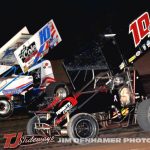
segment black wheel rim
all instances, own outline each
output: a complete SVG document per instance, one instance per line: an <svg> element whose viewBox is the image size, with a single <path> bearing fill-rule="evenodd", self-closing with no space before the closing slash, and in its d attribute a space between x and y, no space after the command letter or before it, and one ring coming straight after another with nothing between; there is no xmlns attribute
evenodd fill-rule
<svg viewBox="0 0 150 150"><path fill-rule="evenodd" d="M91 122L90 121L86 119L81 119L83 120L79 120L76 124L74 129L75 133L75 135L79 138L88 138L92 135L93 131Z"/></svg>

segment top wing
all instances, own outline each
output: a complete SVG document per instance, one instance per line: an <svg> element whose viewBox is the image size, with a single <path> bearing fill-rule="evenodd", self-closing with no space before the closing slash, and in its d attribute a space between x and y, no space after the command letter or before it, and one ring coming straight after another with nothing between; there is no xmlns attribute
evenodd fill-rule
<svg viewBox="0 0 150 150"><path fill-rule="evenodd" d="M53 21L54 20L51 20L37 32L28 40L15 51L14 53L16 57L18 63L22 69L22 70L24 73L26 72L41 59L48 53L50 47L50 49L51 49L57 45L57 44L61 42L62 39L61 38Z"/></svg>
<svg viewBox="0 0 150 150"><path fill-rule="evenodd" d="M14 51L21 45L31 37L31 35L29 35L29 32L27 28L25 27L22 29L13 37L4 45L0 48L0 64L3 65L1 64L9 65L13 66L13 65L17 64L17 61L14 54Z"/></svg>

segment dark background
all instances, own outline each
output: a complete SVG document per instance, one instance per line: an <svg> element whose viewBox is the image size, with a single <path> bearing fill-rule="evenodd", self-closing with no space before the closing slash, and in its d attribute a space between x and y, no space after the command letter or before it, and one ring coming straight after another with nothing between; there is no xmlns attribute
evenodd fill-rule
<svg viewBox="0 0 150 150"><path fill-rule="evenodd" d="M149 11L150 5L149 0L140 1L142 0L123 0L125 1L118 0L71 0L42 0L44 1L36 0L28 0L22 1L16 0L10 1L6 0L1 2L0 13L0 46L4 45L10 38L16 34L19 30L25 26L27 26L31 34L33 34L41 28L45 24L51 19L53 19L63 40L49 55L50 58L62 58L70 55L78 51L78 49L86 43L94 39L98 34L102 33L106 33L106 28L111 27L114 33L122 33L122 36L119 38L125 40L128 36L128 27L131 22L139 16L146 11ZM129 48L129 45L121 45L125 50L126 46Z"/></svg>

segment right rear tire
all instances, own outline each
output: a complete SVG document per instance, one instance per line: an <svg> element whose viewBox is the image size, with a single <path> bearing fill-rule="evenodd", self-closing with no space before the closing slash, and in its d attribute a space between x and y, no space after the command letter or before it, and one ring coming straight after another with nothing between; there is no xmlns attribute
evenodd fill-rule
<svg viewBox="0 0 150 150"><path fill-rule="evenodd" d="M137 110L137 121L140 127L145 131L150 131L150 99L146 100L145 100L140 103Z"/></svg>

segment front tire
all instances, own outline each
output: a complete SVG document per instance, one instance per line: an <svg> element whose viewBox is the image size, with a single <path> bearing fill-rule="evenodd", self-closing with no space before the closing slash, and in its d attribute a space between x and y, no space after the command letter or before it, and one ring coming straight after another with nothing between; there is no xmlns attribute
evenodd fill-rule
<svg viewBox="0 0 150 150"><path fill-rule="evenodd" d="M5 99L1 99L3 100L0 100L0 119L5 119L9 117L13 114L14 109L14 105L13 105L12 101L9 101Z"/></svg>
<svg viewBox="0 0 150 150"><path fill-rule="evenodd" d="M67 126L67 128L68 136L72 139L74 143L83 144L87 144L86 139L84 142L84 140L79 142L80 139L83 139L94 138L98 135L99 131L99 127L98 123L95 118L91 115L86 113L81 113L74 115L70 120Z"/></svg>
<svg viewBox="0 0 150 150"><path fill-rule="evenodd" d="M149 100L145 100L140 103L137 110L137 121L140 127L145 131L150 131L150 98Z"/></svg>

